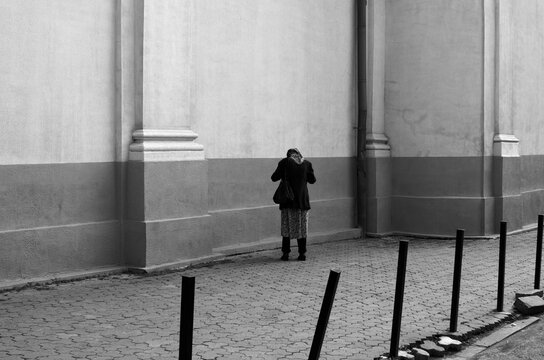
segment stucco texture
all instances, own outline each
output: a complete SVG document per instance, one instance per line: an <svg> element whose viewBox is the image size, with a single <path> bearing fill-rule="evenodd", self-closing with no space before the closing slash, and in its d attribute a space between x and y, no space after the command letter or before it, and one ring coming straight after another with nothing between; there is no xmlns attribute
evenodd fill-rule
<svg viewBox="0 0 544 360"><path fill-rule="evenodd" d="M200 0L194 2L192 53L192 127L199 135L198 142L204 144L207 158L280 158L291 147L298 147L306 157L337 157L354 156L355 121L354 1L318 0L288 0L272 1L230 0L224 1Z"/></svg>
<svg viewBox="0 0 544 360"><path fill-rule="evenodd" d="M113 161L115 156L114 128L115 94L115 2L108 0L86 1L67 1L1 0L0 5L0 96L2 100L0 115L1 130L0 135L0 164L16 164Z"/></svg>
<svg viewBox="0 0 544 360"><path fill-rule="evenodd" d="M392 157L424 157L477 156L482 154L482 71L483 18L481 1L471 0L412 0L408 1L388 0L386 4L385 103L385 131L389 139Z"/></svg>
<svg viewBox="0 0 544 360"><path fill-rule="evenodd" d="M535 155L544 154L544 129L541 125L544 119L544 71L543 63L544 49L544 8L544 3L539 0L523 0L519 1L512 1L512 28L514 41L512 42L513 80L513 105L513 117L515 134L520 141L520 155Z"/></svg>

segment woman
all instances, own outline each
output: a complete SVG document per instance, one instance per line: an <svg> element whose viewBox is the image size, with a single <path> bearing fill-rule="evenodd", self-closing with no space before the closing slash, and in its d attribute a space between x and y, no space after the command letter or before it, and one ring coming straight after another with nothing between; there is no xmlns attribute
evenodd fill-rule
<svg viewBox="0 0 544 360"><path fill-rule="evenodd" d="M307 231L308 223L308 213L310 209L309 197L307 183L313 184L316 180L313 170L311 162L305 160L298 149L294 148L288 150L286 158L282 159L278 164L277 168L271 176L272 181L277 181L281 179L285 176L294 193L294 199L284 204L280 204L281 216L282 254L281 260L286 261L289 259L290 247L290 241L293 237L297 239L299 255L297 260L305 261Z"/></svg>

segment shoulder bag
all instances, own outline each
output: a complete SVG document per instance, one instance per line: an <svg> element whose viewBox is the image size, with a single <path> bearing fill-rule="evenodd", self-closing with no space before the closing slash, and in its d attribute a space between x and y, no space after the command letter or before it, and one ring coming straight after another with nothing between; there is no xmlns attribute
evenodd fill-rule
<svg viewBox="0 0 544 360"><path fill-rule="evenodd" d="M287 168L287 164L285 164L283 177L280 181L279 185L273 196L274 203L282 205L285 204L294 199L294 194L292 189L287 179L286 172Z"/></svg>

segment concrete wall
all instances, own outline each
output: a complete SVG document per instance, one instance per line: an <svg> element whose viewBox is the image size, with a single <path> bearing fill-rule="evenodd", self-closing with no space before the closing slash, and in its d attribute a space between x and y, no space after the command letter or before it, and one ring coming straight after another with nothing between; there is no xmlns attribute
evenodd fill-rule
<svg viewBox="0 0 544 360"><path fill-rule="evenodd" d="M3 54L0 60L1 77L0 94L2 100L2 118L3 130L0 135L0 164L99 162L115 161L114 120L115 92L114 64L115 48L114 27L115 23L114 2L108 0L90 1L73 1L55 0L46 2L27 0L5 0L0 3L0 44Z"/></svg>
<svg viewBox="0 0 544 360"><path fill-rule="evenodd" d="M244 0L194 0L192 55L194 68L192 91L192 129L199 134L198 141L204 145L207 158L281 158L289 147L298 147L307 157L350 157L354 155L355 124L354 89L354 1L317 0L310 3L304 0L258 1Z"/></svg>
<svg viewBox="0 0 544 360"><path fill-rule="evenodd" d="M2 101L0 105L0 205L0 279L8 279L116 265L122 261L120 237L116 211L115 118L115 3L109 0L95 1L59 1L5 0L0 3L0 97Z"/></svg>
<svg viewBox="0 0 544 360"><path fill-rule="evenodd" d="M380 177L390 182L390 191L385 195L390 201L390 225L381 227L389 231L418 234L454 235L456 228L464 228L469 236L497 234L500 220L508 221L510 231L534 224L544 205L542 158L544 147L541 140L543 73L540 59L544 29L540 22L544 8L538 1L478 1L474 0L408 1L389 0L385 5L385 21L384 130L392 156L375 160L382 170ZM374 18L371 24L379 23Z"/></svg>
<svg viewBox="0 0 544 360"><path fill-rule="evenodd" d="M520 141L521 171L523 175L520 178L521 186L523 225L534 224L537 220L537 216L544 211L544 147L544 128L541 124L544 120L544 104L541 99L544 95L544 69L542 65L544 42L544 25L541 20L544 16L544 4L537 0L512 1L512 30L515 40L512 44L513 80L512 102L514 129L514 133Z"/></svg>
<svg viewBox="0 0 544 360"><path fill-rule="evenodd" d="M12 279L115 266L147 267L209 255L223 248L279 238L279 212L270 199L276 186L269 177L288 148L297 147L313 162L318 183L310 186L311 205L310 234L339 233L355 225L355 128L356 122L355 1L319 0L226 0L157 1L105 0L5 0L0 3L0 98L0 204L0 279ZM368 215L377 228L403 233L453 235L456 228L465 228L468 236L496 233L495 223L502 219L511 221L512 230L533 223L544 202L542 104L544 73L541 65L544 5L537 0L508 1L478 0L370 0L369 5L369 127L372 155L367 162L369 201L376 211ZM134 129L195 131L204 150L190 160L171 148L155 159L144 155L136 162L129 147ZM496 146L496 134L511 139ZM181 147L202 148L185 139Z"/></svg>
<svg viewBox="0 0 544 360"><path fill-rule="evenodd" d="M191 128L199 134L198 142L204 145L209 171L209 207L213 231L214 247L246 243L279 236L279 211L270 199L278 183L270 182L270 176L289 147L297 147L314 165L317 183L309 186L312 208L310 219L310 233L327 232L354 227L355 190L354 186L355 122L354 1L321 0L317 1L295 0L270 1L232 0L224 1L202 0L193 1L192 32Z"/></svg>
<svg viewBox="0 0 544 360"><path fill-rule="evenodd" d="M393 157L464 157L481 155L482 57L482 45L483 41L481 1L469 0L447 0L435 1L423 0L405 1L391 0L386 2L386 69L385 80L386 132L389 138Z"/></svg>
<svg viewBox="0 0 544 360"><path fill-rule="evenodd" d="M512 54L514 71L513 76L513 113L515 133L520 141L520 155L544 155L544 128L540 125L544 119L544 104L541 99L544 95L544 69L542 65L542 59L544 55L544 25L541 20L544 15L544 4L537 0L523 0L512 3L512 25L513 36L516 40L513 44Z"/></svg>
<svg viewBox="0 0 544 360"><path fill-rule="evenodd" d="M483 231L480 207L483 194L483 179L484 165L481 158L483 150L482 98L483 28L483 13L481 1L469 0L448 0L436 1L420 0L408 1L388 0L385 6L385 130L391 149L392 203L391 207L392 231L425 234L454 234L457 227L465 228L469 234L479 234Z"/></svg>
<svg viewBox="0 0 544 360"><path fill-rule="evenodd" d="M309 188L313 207L310 223L310 233L331 233L354 228L355 191L354 186L355 122L354 1L316 0L246 1L53 0L8 0L0 2L0 75L0 120L3 130L0 134L0 248L0 280L20 279L115 266L147 267L209 255L217 248L279 237L279 212L271 199L276 186L269 177L289 147L297 147L313 162L318 182ZM187 128L199 134L197 142L203 145L205 157L194 160L168 158L174 152L163 151L166 159L133 161L129 147L134 129L178 130Z"/></svg>

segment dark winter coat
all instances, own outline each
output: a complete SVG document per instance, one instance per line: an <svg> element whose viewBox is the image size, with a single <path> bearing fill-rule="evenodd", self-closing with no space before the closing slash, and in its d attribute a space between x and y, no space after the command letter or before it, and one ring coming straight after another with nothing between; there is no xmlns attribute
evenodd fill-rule
<svg viewBox="0 0 544 360"><path fill-rule="evenodd" d="M291 158L283 158L278 164L277 168L272 175L271 178L274 182L282 179L285 173L288 181L294 193L294 199L288 203L280 205L280 209L296 209L309 210L310 208L309 193L308 192L307 183L312 184L316 182L311 162L304 160L300 164Z"/></svg>

